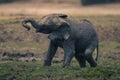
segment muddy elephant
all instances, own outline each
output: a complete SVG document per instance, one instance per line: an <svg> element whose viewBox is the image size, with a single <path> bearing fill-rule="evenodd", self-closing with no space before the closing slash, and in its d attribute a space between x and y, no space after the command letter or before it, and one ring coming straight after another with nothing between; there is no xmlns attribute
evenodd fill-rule
<svg viewBox="0 0 120 80"><path fill-rule="evenodd" d="M31 24L36 30L36 32L44 33L45 34L49 34L48 38L50 39L50 42L47 54L46 55L44 62L44 66L50 66L51 64L51 62L55 54L58 47L61 47L64 51L64 58L63 67L65 67L69 66L72 59L74 57L76 58L80 65L80 67L86 67L86 60L90 65L92 67L96 67L97 65L97 64L92 55L94 50L97 49L96 61L98 58L98 36L94 28L93 24L89 21L85 19L78 22L74 20L69 19L67 15L63 14L51 14L46 16L45 16L41 18L39 22L37 22L33 19L31 18L25 19L22 23L23 27L24 27L28 30L30 30L30 28L27 24L27 23L31 23Z"/></svg>

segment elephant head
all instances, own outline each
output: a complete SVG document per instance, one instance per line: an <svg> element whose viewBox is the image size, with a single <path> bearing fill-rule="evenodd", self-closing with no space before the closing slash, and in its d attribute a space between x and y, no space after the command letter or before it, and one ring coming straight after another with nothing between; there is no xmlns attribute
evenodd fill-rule
<svg viewBox="0 0 120 80"><path fill-rule="evenodd" d="M52 41L61 41L68 40L70 37L71 31L69 27L69 25L68 25L64 23L65 24L63 24L56 30L49 34L48 38Z"/></svg>
<svg viewBox="0 0 120 80"><path fill-rule="evenodd" d="M30 28L27 24L27 23L31 23L31 24L36 30L36 32L39 32L43 33L48 34L54 31L60 27L61 26L63 26L63 24L68 26L70 24L65 20L67 17L67 15L63 14L51 14L46 16L45 16L41 18L39 22L38 22L31 18L25 19L22 23L23 27L24 27L28 30L30 30Z"/></svg>

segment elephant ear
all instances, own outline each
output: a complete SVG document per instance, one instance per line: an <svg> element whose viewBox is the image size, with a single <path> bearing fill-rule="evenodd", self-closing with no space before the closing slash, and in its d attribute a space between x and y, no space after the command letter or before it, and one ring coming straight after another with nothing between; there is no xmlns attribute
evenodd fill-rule
<svg viewBox="0 0 120 80"><path fill-rule="evenodd" d="M50 21L51 21L52 24L54 24L56 26L56 28L60 27L63 23L65 23L69 25L69 23L63 17L65 17L64 15L59 15L59 16L58 15L53 17ZM62 17L62 18L61 18Z"/></svg>
<svg viewBox="0 0 120 80"><path fill-rule="evenodd" d="M69 24L65 23L62 23L60 27L59 25L58 31L60 31L62 35L64 40L68 40L70 38L71 34L71 30Z"/></svg>

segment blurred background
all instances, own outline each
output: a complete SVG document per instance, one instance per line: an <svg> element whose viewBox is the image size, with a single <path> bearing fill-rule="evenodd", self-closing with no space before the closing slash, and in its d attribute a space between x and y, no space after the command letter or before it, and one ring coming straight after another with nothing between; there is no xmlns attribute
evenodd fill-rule
<svg viewBox="0 0 120 80"><path fill-rule="evenodd" d="M119 5L120 0L0 0L0 15L8 15L6 14L12 15L16 14L17 15L27 15L25 14L30 15L41 15L53 13L62 13L78 15L84 14L82 15L97 14L120 14L120 3Z"/></svg>

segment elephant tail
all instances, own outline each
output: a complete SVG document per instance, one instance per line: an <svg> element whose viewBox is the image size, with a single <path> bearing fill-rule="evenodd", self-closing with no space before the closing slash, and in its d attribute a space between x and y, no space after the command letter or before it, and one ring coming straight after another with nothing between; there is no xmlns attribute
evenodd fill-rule
<svg viewBox="0 0 120 80"><path fill-rule="evenodd" d="M97 50L97 54L95 60L98 61L99 49L99 45L97 45L96 52Z"/></svg>

